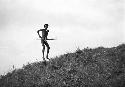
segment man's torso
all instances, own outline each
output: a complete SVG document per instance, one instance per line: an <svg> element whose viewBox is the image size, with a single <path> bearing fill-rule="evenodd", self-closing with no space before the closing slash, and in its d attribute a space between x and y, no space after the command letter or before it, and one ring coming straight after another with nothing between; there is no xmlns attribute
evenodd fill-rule
<svg viewBox="0 0 125 87"><path fill-rule="evenodd" d="M48 35L48 31L46 29L42 29L42 37L45 41Z"/></svg>

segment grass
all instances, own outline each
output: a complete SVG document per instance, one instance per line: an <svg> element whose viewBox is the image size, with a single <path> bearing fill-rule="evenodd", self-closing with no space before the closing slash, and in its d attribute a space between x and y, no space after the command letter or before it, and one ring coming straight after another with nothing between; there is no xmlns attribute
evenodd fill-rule
<svg viewBox="0 0 125 87"><path fill-rule="evenodd" d="M25 65L20 69L16 69L11 72L9 72L5 75L1 75L0 78L0 87L124 87L125 83L125 44L118 45L120 46L109 48L99 47L94 49L88 48L84 48L83 50L77 49L76 52L72 53L68 53L52 59L51 60L46 62L46 63L41 61L32 63Z"/></svg>

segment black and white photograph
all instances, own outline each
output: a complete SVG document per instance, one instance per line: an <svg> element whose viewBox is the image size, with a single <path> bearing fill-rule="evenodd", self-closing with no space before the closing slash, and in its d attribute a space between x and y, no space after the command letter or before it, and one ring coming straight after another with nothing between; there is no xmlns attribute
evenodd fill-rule
<svg viewBox="0 0 125 87"><path fill-rule="evenodd" d="M0 87L125 87L125 0L0 0Z"/></svg>

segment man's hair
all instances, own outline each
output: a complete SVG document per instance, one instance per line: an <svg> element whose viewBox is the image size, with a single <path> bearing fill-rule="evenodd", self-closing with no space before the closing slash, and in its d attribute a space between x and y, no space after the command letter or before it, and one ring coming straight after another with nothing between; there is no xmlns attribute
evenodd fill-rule
<svg viewBox="0 0 125 87"><path fill-rule="evenodd" d="M46 26L48 26L48 24L44 24L44 28Z"/></svg>

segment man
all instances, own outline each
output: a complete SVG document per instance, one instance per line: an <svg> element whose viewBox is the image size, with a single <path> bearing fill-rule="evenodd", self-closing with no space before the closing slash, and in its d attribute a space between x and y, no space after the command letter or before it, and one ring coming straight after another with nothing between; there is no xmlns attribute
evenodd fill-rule
<svg viewBox="0 0 125 87"><path fill-rule="evenodd" d="M50 40L47 38L49 30L47 30L48 26L48 24L44 24L44 29L41 29L37 31L37 32L39 36L39 38L41 38L41 42L41 43L43 47L42 51L43 55L43 60L45 61L44 55L45 47L46 45L47 49L47 53L46 58L50 60L48 57L49 52L50 48L49 44L48 44L47 40ZM42 34L42 37L41 37L40 32L41 30Z"/></svg>

